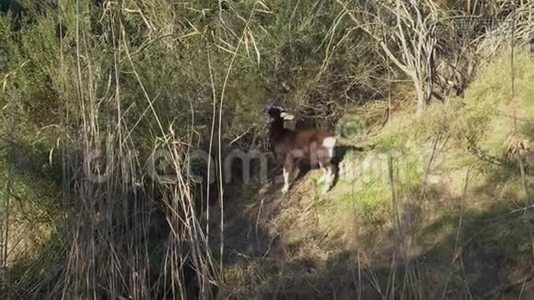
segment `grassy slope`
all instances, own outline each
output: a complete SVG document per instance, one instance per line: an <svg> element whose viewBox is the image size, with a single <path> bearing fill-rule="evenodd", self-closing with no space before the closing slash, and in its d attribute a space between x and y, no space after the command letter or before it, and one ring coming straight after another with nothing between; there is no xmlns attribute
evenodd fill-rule
<svg viewBox="0 0 534 300"><path fill-rule="evenodd" d="M321 172L312 170L285 198L265 186L258 187L261 192L246 193L232 209L241 215L242 221L233 232L230 224L228 242L246 245L226 272L229 289L240 295L275 294L285 296L367 295L372 297L394 293L406 295L464 297L468 295L483 295L504 289L511 295L517 295L521 289L522 279L527 278L531 253L528 227L522 209L525 205L525 193L517 164L494 165L467 149L466 137L470 137L489 155L505 160L503 153L511 135L533 140L534 104L534 58L519 54L515 59L515 98L510 95L510 60L505 56L480 69L476 79L466 91L464 99L448 99L445 104L435 103L424 117L417 119L406 109L397 111L386 126L372 137L376 149L364 152L349 151L341 164L341 177L334 190L323 196L314 185ZM527 190L532 194L533 178L526 176ZM532 292L532 285L526 284L524 293ZM391 166L386 153L392 153ZM261 217L256 219L261 205ZM394 179L391 185L389 172ZM230 211L227 219L233 218Z"/></svg>

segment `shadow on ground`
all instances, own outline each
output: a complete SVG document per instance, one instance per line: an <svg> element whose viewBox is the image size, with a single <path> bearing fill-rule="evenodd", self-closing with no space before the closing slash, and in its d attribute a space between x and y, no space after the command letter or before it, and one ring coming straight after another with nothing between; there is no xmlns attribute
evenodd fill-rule
<svg viewBox="0 0 534 300"><path fill-rule="evenodd" d="M524 203L525 195L519 190L504 192L499 187L504 181L521 179L511 169L492 168L486 182L472 192L464 201L475 198L494 199L493 204L478 211L460 211L445 215L428 224L415 224L420 227L411 244L417 244L419 251L403 251L399 248L369 250L342 244L334 245L324 243L324 237L315 232L312 214L314 200L305 200L316 195L308 187L308 182L303 182L287 195L282 195L275 179L278 174L272 173L266 182L255 182L248 185L233 183L225 187L223 219L223 258L219 257L221 242L219 226L221 221L220 206L214 203L210 215L210 247L215 258L224 262L225 273L223 293L230 299L320 299L437 298L458 299L462 298L495 299L522 297L526 299L534 296L531 241L529 228L533 225L532 218L523 210L510 206L511 203ZM149 231L142 234L149 242L139 241L141 245L150 245L151 266L154 271L149 275L155 287L162 283L159 272L166 249L165 238L170 232L163 213L151 211L150 215L142 214L130 221L140 220L147 217L151 219ZM274 216L279 216L287 211L310 221L297 225L292 215L287 218L286 228L301 226L302 236L293 237L292 241L269 223ZM97 227L103 230L112 228L126 238L140 238L134 233L142 229L134 224L120 223L121 217L117 215ZM189 297L195 298L194 271L186 264L184 271L189 279L185 282L191 286ZM347 152L363 150L349 146L336 149L336 164L340 163ZM313 257L297 254L302 247L316 247L322 250ZM43 157L32 160L37 163L14 164L22 171L40 166ZM129 263L127 257L142 249L138 247L130 249L125 242L123 265ZM58 278L63 270L59 268L48 274L46 285ZM425 244L426 237L436 235L434 244ZM532 191L534 185L530 176L527 182L527 190ZM47 177L45 172L35 170L29 173ZM388 240L388 244L399 245L399 240ZM156 287L151 293L164 297ZM375 233L394 239L394 234ZM435 197L440 188L428 191ZM51 249L43 249L42 254L50 253ZM53 182L61 182L54 178L47 178ZM408 237L401 237L407 244ZM306 181L305 172L301 180ZM149 206L139 208L149 210ZM127 194L124 199L131 199Z"/></svg>
<svg viewBox="0 0 534 300"><path fill-rule="evenodd" d="M524 203L525 195L520 190L506 191L501 188L508 180L518 180L517 174L512 177L509 168L489 168L488 181L471 190L465 199L445 199L450 202L469 201L473 199L484 199L489 204L479 209L462 210L457 203L450 203L456 208L429 223L417 224L417 216L401 222L416 223L402 226L416 226L412 236L399 237L397 233L376 233L376 235L389 236L391 248L370 250L342 245L325 245L322 237L315 234L312 221L307 231L296 244L297 250L292 249L283 233L277 233L269 224L271 216L282 213L289 207L301 207L300 214L308 214L309 208L302 202L305 197L313 197L313 193L297 189L284 196L273 186L268 183L229 192L228 195L240 195L226 199L225 250L227 294L232 299L260 298L265 299L357 299L403 298L416 299L454 299L473 298L477 299L528 298L534 296L534 289L532 261L533 255L529 230L534 224L534 219L523 210L511 207L511 203ZM299 247L318 247L324 252L312 257L294 255ZM428 202L446 192L438 186L428 190ZM528 178L528 191L534 188L532 178ZM288 228L299 226L289 218ZM358 149L348 148L339 150L343 153ZM402 249L401 244L409 249Z"/></svg>

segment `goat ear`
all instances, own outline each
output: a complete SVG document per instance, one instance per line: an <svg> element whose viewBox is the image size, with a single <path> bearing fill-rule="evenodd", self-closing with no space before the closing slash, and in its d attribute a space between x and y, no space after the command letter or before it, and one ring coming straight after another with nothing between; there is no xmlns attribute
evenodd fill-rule
<svg viewBox="0 0 534 300"><path fill-rule="evenodd" d="M294 115L284 112L283 111L280 115L283 119L287 120L291 120L294 119Z"/></svg>

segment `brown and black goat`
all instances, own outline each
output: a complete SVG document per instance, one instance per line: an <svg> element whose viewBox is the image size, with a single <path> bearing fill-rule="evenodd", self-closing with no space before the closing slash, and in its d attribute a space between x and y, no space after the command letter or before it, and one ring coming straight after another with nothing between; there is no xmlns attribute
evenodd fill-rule
<svg viewBox="0 0 534 300"><path fill-rule="evenodd" d="M292 179L296 177L300 171L300 164L303 163L312 166L318 164L324 173L320 180L325 183L325 192L330 189L334 178L334 166L331 161L334 155L334 149L336 141L336 136L316 129L296 130L291 130L284 127L284 120L292 120L294 116L286 112L284 108L272 105L267 108L267 112L270 118L269 141L272 150L274 154L276 163L283 167L283 171L284 185L282 189L282 194L288 191L290 183L290 174Z"/></svg>

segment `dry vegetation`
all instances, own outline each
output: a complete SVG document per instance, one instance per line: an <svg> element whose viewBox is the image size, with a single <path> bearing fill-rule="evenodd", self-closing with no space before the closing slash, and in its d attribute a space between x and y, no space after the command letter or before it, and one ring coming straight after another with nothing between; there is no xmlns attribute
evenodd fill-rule
<svg viewBox="0 0 534 300"><path fill-rule="evenodd" d="M252 1L95 0L57 1L0 0L0 215L0 297L8 299L45 298L141 299L290 298L394 299L531 297L533 293L532 179L534 126L534 60L525 47L534 41L534 4L528 1L362 1L274 0ZM278 170L270 170L268 182L241 183L239 167L232 169L235 181L225 182L222 159L232 149L266 149L264 105L274 102L285 106L307 124L339 130L342 142L339 181L330 193L322 196L316 187L316 171L308 172L285 197L280 194L274 178ZM190 156L200 148L216 159L206 166ZM199 174L212 183L197 183L188 171L190 166Z"/></svg>

